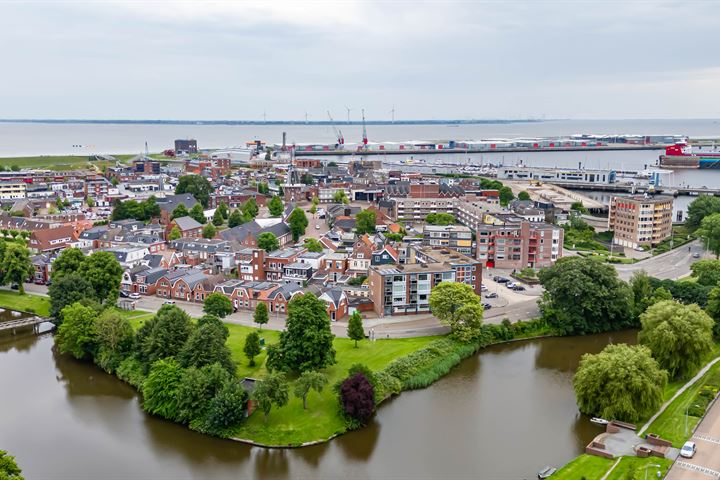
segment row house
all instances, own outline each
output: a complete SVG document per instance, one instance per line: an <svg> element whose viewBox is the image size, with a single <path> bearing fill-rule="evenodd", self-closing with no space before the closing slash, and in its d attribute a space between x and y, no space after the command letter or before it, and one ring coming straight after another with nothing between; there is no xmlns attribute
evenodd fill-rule
<svg viewBox="0 0 720 480"><path fill-rule="evenodd" d="M125 248L113 248L105 250L114 255L120 264L125 269L132 268L145 263L145 257L150 253L148 247L127 247Z"/></svg>
<svg viewBox="0 0 720 480"><path fill-rule="evenodd" d="M331 321L335 321L343 319L348 314L349 308L349 299L345 292L339 288L332 288L322 293L318 298L327 304L327 310Z"/></svg>
<svg viewBox="0 0 720 480"><path fill-rule="evenodd" d="M262 281L266 280L265 261L266 252L261 249L245 248L235 253L235 257L237 264L237 275L240 280L247 281Z"/></svg>
<svg viewBox="0 0 720 480"><path fill-rule="evenodd" d="M215 291L221 293L229 298L232 302L235 309L255 310L258 304L265 303L270 313L285 313L287 310L287 305L290 300L296 296L303 294L302 288L294 284L279 285L278 283L270 282L258 282L254 281L248 282L240 280L230 280L219 284L215 286Z"/></svg>
<svg viewBox="0 0 720 480"><path fill-rule="evenodd" d="M225 203L228 207L232 209L240 207L251 198L255 200L256 204L260 207L265 206L268 200L267 196L259 193L255 190L247 188L236 191L229 191L221 190L211 195L209 205L210 207L217 208L221 203Z"/></svg>
<svg viewBox="0 0 720 480"><path fill-rule="evenodd" d="M292 244L292 235L289 226L285 223L277 219L257 219L252 221L220 232L220 238L228 241L233 242L245 247L257 248L257 238L260 234L268 232L273 233L278 240L280 249Z"/></svg>
<svg viewBox="0 0 720 480"><path fill-rule="evenodd" d="M370 239L366 234L359 237L352 247L352 252L348 257L348 267L347 274L354 278L367 275L368 268L370 267L372 254L375 246L373 242Z"/></svg>
<svg viewBox="0 0 720 480"><path fill-rule="evenodd" d="M222 281L223 277L209 275L201 271L190 269L167 273L157 281L157 295L164 298L183 300L188 301L203 302L207 296L214 291L216 285Z"/></svg>
<svg viewBox="0 0 720 480"><path fill-rule="evenodd" d="M33 231L29 238L28 248L32 251L39 253L46 253L59 251L71 246L69 245L77 239L73 226L61 226L56 228L51 228Z"/></svg>
<svg viewBox="0 0 720 480"><path fill-rule="evenodd" d="M313 276L314 268L308 263L298 262L294 262L284 266L283 269L282 281L285 283L294 283L300 286L305 286Z"/></svg>
<svg viewBox="0 0 720 480"><path fill-rule="evenodd" d="M302 249L294 248L284 249L276 250L265 255L264 264L265 279L269 281L274 281L278 282L283 281L283 277L285 273L285 267L298 261L298 257L303 251Z"/></svg>
<svg viewBox="0 0 720 480"><path fill-rule="evenodd" d="M191 238L183 238L169 242L169 248L174 250L179 262L188 265L215 264L215 258L218 253L226 252L230 252L230 243L224 240L217 239Z"/></svg>
<svg viewBox="0 0 720 480"><path fill-rule="evenodd" d="M31 257L31 262L33 267L32 282L41 285L46 285L50 279L52 268L52 263L54 259L52 256L45 254L39 254Z"/></svg>
<svg viewBox="0 0 720 480"><path fill-rule="evenodd" d="M157 287L158 281L168 273L167 268L159 267L151 267L147 265L139 265L123 272L121 283L121 290L127 293L137 293L143 295L155 295L157 292Z"/></svg>

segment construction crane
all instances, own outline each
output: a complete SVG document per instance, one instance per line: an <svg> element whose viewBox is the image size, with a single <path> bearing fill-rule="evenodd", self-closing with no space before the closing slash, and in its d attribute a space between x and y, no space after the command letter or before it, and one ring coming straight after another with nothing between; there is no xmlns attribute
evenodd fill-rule
<svg viewBox="0 0 720 480"><path fill-rule="evenodd" d="M344 145L344 137L340 129L336 127L335 122L330 113L328 109L327 114L329 119L333 130L337 140L337 146L340 147Z"/></svg>
<svg viewBox="0 0 720 480"><path fill-rule="evenodd" d="M362 109L362 139L363 147L365 150L367 149L368 141L364 111L364 109Z"/></svg>

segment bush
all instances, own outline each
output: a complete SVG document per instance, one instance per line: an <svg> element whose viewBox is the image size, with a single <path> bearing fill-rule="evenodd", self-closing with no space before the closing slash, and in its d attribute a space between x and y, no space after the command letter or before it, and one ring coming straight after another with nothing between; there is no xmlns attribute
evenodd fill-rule
<svg viewBox="0 0 720 480"><path fill-rule="evenodd" d="M145 380L144 369L144 364L136 358L130 357L122 361L117 368L116 374L119 379L131 385L142 392L142 387Z"/></svg>
<svg viewBox="0 0 720 480"><path fill-rule="evenodd" d="M357 373L343 380L340 389L340 395L339 400L349 428L355 428L366 425L374 413L375 409L375 394L373 385L370 382L362 373Z"/></svg>
<svg viewBox="0 0 720 480"><path fill-rule="evenodd" d="M231 432L232 428L241 423L245 417L245 413L247 408L248 394L237 381L233 381L226 384L224 388L210 401L207 414L203 421L191 422L191 428L195 429L202 432L222 437L228 436Z"/></svg>
<svg viewBox="0 0 720 480"><path fill-rule="evenodd" d="M144 395L143 408L149 413L163 417L172 420L179 418L179 399L178 392L182 381L183 371L182 367L173 359L167 359L163 360L159 360L152 365L150 372L143 385L143 391Z"/></svg>
<svg viewBox="0 0 720 480"><path fill-rule="evenodd" d="M402 392L403 388L402 382L397 378L384 371L375 372L375 382L376 391L375 389L376 403L380 403L383 400L393 395L396 395Z"/></svg>

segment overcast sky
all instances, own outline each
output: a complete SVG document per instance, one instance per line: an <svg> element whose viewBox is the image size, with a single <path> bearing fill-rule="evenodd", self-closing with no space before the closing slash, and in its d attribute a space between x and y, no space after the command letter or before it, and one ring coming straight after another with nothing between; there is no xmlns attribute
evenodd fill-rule
<svg viewBox="0 0 720 480"><path fill-rule="evenodd" d="M265 111L268 119L326 119L326 109L346 120L348 105L355 119L363 106L369 119L389 119L394 105L397 118L420 119L471 118L720 118L720 9L717 1L476 1L316 1L282 2L100 1L0 1L0 118L175 119L262 119Z"/></svg>

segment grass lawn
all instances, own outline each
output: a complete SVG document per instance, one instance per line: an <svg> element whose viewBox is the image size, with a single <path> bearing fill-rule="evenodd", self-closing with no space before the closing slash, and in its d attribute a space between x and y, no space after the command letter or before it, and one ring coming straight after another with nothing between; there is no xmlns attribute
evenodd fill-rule
<svg viewBox="0 0 720 480"><path fill-rule="evenodd" d="M652 423L648 429L648 433L654 433L665 439L672 441L675 447L681 447L688 437L690 433L700 419L690 414L687 418L687 433L686 435L685 416L686 410L692 403L698 392L705 383L709 376L716 372L720 372L720 362L718 362L697 382L691 386L670 404L666 410ZM672 395L665 395L668 398ZM678 387L673 390L677 391Z"/></svg>
<svg viewBox="0 0 720 480"><path fill-rule="evenodd" d="M0 290L0 307L24 312L35 313L41 316L49 317L50 306L50 302L49 298L41 296L29 294L19 295L16 291Z"/></svg>
<svg viewBox="0 0 720 480"><path fill-rule="evenodd" d="M66 155L64 156L40 156L18 157L0 158L0 165L6 167L17 166L21 168L27 168L46 169L60 171L67 170L88 168L92 165L96 165L100 167L113 164L113 162L99 161L89 161L89 155ZM126 161L136 156L136 154L120 154L118 155L111 155L119 161Z"/></svg>
<svg viewBox="0 0 720 480"><path fill-rule="evenodd" d="M608 480L643 480L645 478L645 467L648 465L660 465L660 468L654 467L647 467L647 478L657 478L658 469L664 475L672 464L671 460L663 458L654 458L622 457L620 463L616 466L608 477Z"/></svg>
<svg viewBox="0 0 720 480"><path fill-rule="evenodd" d="M551 478L567 480L578 480L582 479L591 480L599 480L613 464L614 460L604 458L585 454L582 454L556 472Z"/></svg>

